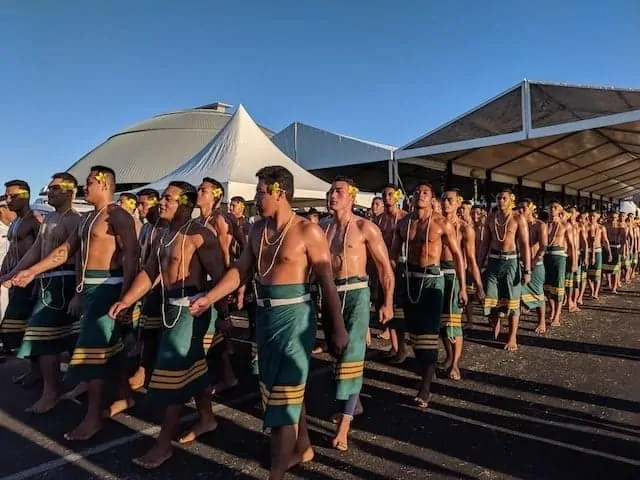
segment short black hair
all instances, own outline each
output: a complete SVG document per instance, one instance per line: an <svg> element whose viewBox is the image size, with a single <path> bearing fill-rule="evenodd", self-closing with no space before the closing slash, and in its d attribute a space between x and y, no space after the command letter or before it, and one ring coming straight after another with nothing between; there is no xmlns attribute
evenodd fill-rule
<svg viewBox="0 0 640 480"><path fill-rule="evenodd" d="M307 211L308 215L319 215L319 211L316 208L312 207Z"/></svg>
<svg viewBox="0 0 640 480"><path fill-rule="evenodd" d="M292 202L294 194L294 178L290 171L284 167L280 166L268 166L262 168L256 173L256 177L267 185L272 185L277 182L279 185L281 190L285 190L285 196L288 201Z"/></svg>
<svg viewBox="0 0 640 480"><path fill-rule="evenodd" d="M53 179L59 179L65 182L69 182L73 184L74 188L78 189L77 188L78 186L78 182L77 180L74 176L67 172L56 172L58 173L54 173L51 177Z"/></svg>
<svg viewBox="0 0 640 480"><path fill-rule="evenodd" d="M340 182L344 182L352 186L357 187L355 181L351 178L345 176L339 175L335 177L334 177L332 181L332 183Z"/></svg>
<svg viewBox="0 0 640 480"><path fill-rule="evenodd" d="M473 203L469 200L464 200L462 203L462 205L472 207L473 205Z"/></svg>
<svg viewBox="0 0 640 480"><path fill-rule="evenodd" d="M527 197L527 198L522 199L520 203L525 203L527 205L533 204L535 202L532 199Z"/></svg>
<svg viewBox="0 0 640 480"><path fill-rule="evenodd" d="M240 196L235 196L230 199L230 202L235 203L240 203L244 205L246 205L246 202L244 198Z"/></svg>
<svg viewBox="0 0 640 480"><path fill-rule="evenodd" d="M120 194L119 198L123 198L131 200L137 201L137 198L135 194L128 192L124 192Z"/></svg>
<svg viewBox="0 0 640 480"><path fill-rule="evenodd" d="M461 193L459 188L451 187L445 187L443 190L443 195L447 192L452 192L456 193L457 196L461 196Z"/></svg>
<svg viewBox="0 0 640 480"><path fill-rule="evenodd" d="M550 216L549 212L545 210L542 210L539 215L539 219L544 222L546 222L549 220Z"/></svg>
<svg viewBox="0 0 640 480"><path fill-rule="evenodd" d="M29 184L25 181L17 179L15 179L7 182L3 185L7 188L12 187L18 187L21 189L25 190L30 194L31 192Z"/></svg>
<svg viewBox="0 0 640 480"><path fill-rule="evenodd" d="M197 191L195 187L188 182L180 181L171 181L168 185L168 187L175 187L180 189L183 195L185 195L189 202L189 207L192 208L195 206L197 199Z"/></svg>
<svg viewBox="0 0 640 480"><path fill-rule="evenodd" d="M395 190L399 190L399 189L398 185L392 183L388 183L382 188L382 192L383 191L389 188Z"/></svg>
<svg viewBox="0 0 640 480"><path fill-rule="evenodd" d="M223 198L225 194L225 190L222 184L218 181L210 177L203 177L202 182L210 183L214 188L219 188L222 192L222 194L220 198Z"/></svg>
<svg viewBox="0 0 640 480"><path fill-rule="evenodd" d="M416 185L414 189L414 191L418 190L419 188L423 186L428 188L432 193L433 194L434 193L434 189L432 185L429 182L425 181L419 181Z"/></svg>
<svg viewBox="0 0 640 480"><path fill-rule="evenodd" d="M104 166L99 165L95 165L90 168L90 173L94 173L99 174L101 173L110 177L113 183L113 186L115 190L116 182L116 176L115 172L112 168Z"/></svg>
<svg viewBox="0 0 640 480"><path fill-rule="evenodd" d="M146 196L152 198L156 200L159 200L160 195L158 191L154 189L148 188L144 188L137 193L137 197Z"/></svg>

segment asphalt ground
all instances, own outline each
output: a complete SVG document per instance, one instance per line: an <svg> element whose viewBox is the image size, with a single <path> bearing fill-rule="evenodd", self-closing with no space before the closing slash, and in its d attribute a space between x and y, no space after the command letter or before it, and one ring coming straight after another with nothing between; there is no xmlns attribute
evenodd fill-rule
<svg viewBox="0 0 640 480"><path fill-rule="evenodd" d="M289 472L292 479L512 479L639 479L640 471L640 281L636 281L615 296L603 294L599 302L588 300L580 313L564 316L563 325L540 337L534 333L535 317L522 316L518 352L508 353L502 349L505 334L495 343L483 318L476 314L476 326L465 333L462 381L456 382L441 377L434 383L434 397L427 411L420 411L411 404L417 377L410 368L385 365L380 354L387 346L376 340L368 353L363 394L365 413L354 421L349 451L343 454L331 448L333 400L331 359L325 355L314 357L307 395L309 423L316 454L314 461ZM114 479L163 478L258 479L268 477L268 436L262 433L256 382L248 369L249 347L242 339L246 335L245 322L237 321L234 363L241 380L239 386L215 399L214 407L219 423L218 429L186 447L176 447L173 458L155 472L144 472L130 462L132 458L143 454L149 448L161 414L139 394L135 409L110 421L99 435L82 445L64 441L63 434L73 428L84 415L84 405L62 401L53 412L39 417L23 412L38 397L38 388L26 390L13 384L10 377L26 369L25 361L11 359L0 366L0 479ZM185 410L185 426L193 419L193 405Z"/></svg>

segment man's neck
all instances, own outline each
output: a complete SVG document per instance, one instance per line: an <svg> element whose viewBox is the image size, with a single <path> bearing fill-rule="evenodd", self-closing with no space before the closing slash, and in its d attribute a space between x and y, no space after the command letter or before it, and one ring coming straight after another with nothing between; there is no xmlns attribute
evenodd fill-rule
<svg viewBox="0 0 640 480"><path fill-rule="evenodd" d="M206 218L212 215L217 209L217 205L215 202L214 204L210 204L202 206L199 207L201 212L201 216L205 218Z"/></svg>
<svg viewBox="0 0 640 480"><path fill-rule="evenodd" d="M184 227L185 224L191 220L191 216L190 213L187 217L187 215L176 215L170 222L169 226L169 230L173 232L176 232L183 227Z"/></svg>
<svg viewBox="0 0 640 480"><path fill-rule="evenodd" d="M500 209L500 213L502 213L502 215L506 217L512 213L512 210L508 208L504 208L506 209Z"/></svg>
<svg viewBox="0 0 640 480"><path fill-rule="evenodd" d="M346 225L351 219L353 215L352 211L349 209L344 209L342 210L334 211L333 219L334 223L341 225Z"/></svg>
<svg viewBox="0 0 640 480"><path fill-rule="evenodd" d="M21 211L16 212L16 216L19 218L25 218L31 211L30 205L29 207L28 205L26 206L19 210Z"/></svg>
<svg viewBox="0 0 640 480"><path fill-rule="evenodd" d="M103 198L93 203L94 209L99 210L105 207L111 203L111 199L109 198Z"/></svg>
<svg viewBox="0 0 640 480"><path fill-rule="evenodd" d="M446 213L445 217L451 222L453 223L457 223L458 219L458 218L455 211L447 213Z"/></svg>
<svg viewBox="0 0 640 480"><path fill-rule="evenodd" d="M387 213L389 215L395 215L398 213L399 209L400 208L396 205L395 204L391 205L385 206L385 213Z"/></svg>
<svg viewBox="0 0 640 480"><path fill-rule="evenodd" d="M423 208L416 208L415 212L418 219L425 219L431 216L433 212L433 208L431 207L425 207Z"/></svg>
<svg viewBox="0 0 640 480"><path fill-rule="evenodd" d="M73 203L69 202L64 203L64 204L54 208L57 213L66 213L66 212L71 210L72 208L72 204Z"/></svg>
<svg viewBox="0 0 640 480"><path fill-rule="evenodd" d="M294 214L290 206L286 206L288 207L283 207L276 211L273 215L269 217L269 221L270 220L275 223L276 229L280 229L288 222L289 222Z"/></svg>

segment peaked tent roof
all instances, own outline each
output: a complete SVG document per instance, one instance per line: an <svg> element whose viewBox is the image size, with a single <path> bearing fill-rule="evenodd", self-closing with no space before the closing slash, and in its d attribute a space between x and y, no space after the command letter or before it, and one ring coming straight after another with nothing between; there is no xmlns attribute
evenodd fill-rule
<svg viewBox="0 0 640 480"><path fill-rule="evenodd" d="M484 178L490 172L494 180L507 183L517 183L519 177L525 186L555 190L565 189L568 194L594 194L595 198L627 198L640 191L640 89L586 86L530 81L526 80L472 110L400 148L393 155L398 161L426 166L434 161L442 165L451 162L455 174Z"/></svg>
<svg viewBox="0 0 640 480"><path fill-rule="evenodd" d="M396 147L364 140L328 131L298 122L294 122L275 135L271 139L286 155L300 165L309 170L321 169L375 162L392 159L392 153Z"/></svg>
<svg viewBox="0 0 640 480"><path fill-rule="evenodd" d="M238 195L248 199L254 199L257 180L255 174L260 168L270 165L278 165L286 167L293 175L295 188L295 200L324 200L330 185L308 172L289 158L275 146L253 120L241 104L234 115L220 132L199 152L183 164L160 179L145 187L163 191L172 180L181 180L198 186L203 177L212 177L224 185L226 199Z"/></svg>
<svg viewBox="0 0 640 480"><path fill-rule="evenodd" d="M88 175L90 167L94 165L103 165L112 168L116 173L118 184L122 185L143 184L152 182L170 172L199 151L217 134L221 131L232 115L225 110L228 105L217 103L188 110L161 114L131 126L113 135L75 162L67 171L80 179L84 179ZM260 127L269 136L274 135L270 130Z"/></svg>

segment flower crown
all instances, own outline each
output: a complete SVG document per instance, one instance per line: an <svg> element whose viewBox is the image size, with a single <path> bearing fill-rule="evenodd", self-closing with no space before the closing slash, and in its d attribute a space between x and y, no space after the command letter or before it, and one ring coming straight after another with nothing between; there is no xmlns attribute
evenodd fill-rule
<svg viewBox="0 0 640 480"><path fill-rule="evenodd" d="M104 172L98 172L95 174L95 178L98 183L102 183L106 184L107 180L107 174Z"/></svg>
<svg viewBox="0 0 640 480"><path fill-rule="evenodd" d="M25 189L20 188L20 189L17 190L15 194L12 194L12 197L14 197L18 199L28 199L30 196L30 192Z"/></svg>
<svg viewBox="0 0 640 480"><path fill-rule="evenodd" d="M152 207L156 206L158 204L158 200L155 198L153 197L148 200L148 203L151 208Z"/></svg>
<svg viewBox="0 0 640 480"><path fill-rule="evenodd" d="M221 198L223 194L222 189L220 188L215 188L211 190L212 194L215 198Z"/></svg>
<svg viewBox="0 0 640 480"><path fill-rule="evenodd" d="M356 186L352 185L348 185L348 192L351 196L355 197L359 192L359 190Z"/></svg>
<svg viewBox="0 0 640 480"><path fill-rule="evenodd" d="M136 200L131 198L126 198L128 199L125 199L124 203L127 208L132 210L136 208L137 204L137 202Z"/></svg>
<svg viewBox="0 0 640 480"><path fill-rule="evenodd" d="M464 200L462 196L461 195L457 195L456 199L458 207L462 206L463 200Z"/></svg>
<svg viewBox="0 0 640 480"><path fill-rule="evenodd" d="M403 194L401 189L396 189L393 194L393 196L394 200L399 201L403 198Z"/></svg>
<svg viewBox="0 0 640 480"><path fill-rule="evenodd" d="M178 204L179 205L186 206L189 204L189 200L186 194L182 193L183 194L178 195L176 199L176 201Z"/></svg>
<svg viewBox="0 0 640 480"><path fill-rule="evenodd" d="M70 192L74 194L78 193L77 192L77 188L74 184L73 182L67 181L63 181L59 183L59 188L64 192Z"/></svg>

